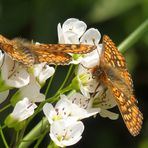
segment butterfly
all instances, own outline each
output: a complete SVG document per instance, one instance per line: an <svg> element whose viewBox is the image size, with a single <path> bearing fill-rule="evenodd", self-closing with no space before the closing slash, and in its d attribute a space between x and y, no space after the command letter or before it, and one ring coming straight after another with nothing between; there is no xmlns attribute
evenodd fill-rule
<svg viewBox="0 0 148 148"><path fill-rule="evenodd" d="M100 58L100 64L96 66L92 69L92 74L97 80L100 84L106 88L106 90L109 90L111 95L115 100L126 126L130 133L134 136L138 135L141 129L143 120L143 116L139 109L137 105L138 101L135 99L133 87L133 83L130 75L127 69L126 64L125 58L123 56L118 50L114 42L106 35L104 35L103 38L103 45L102 52Z"/></svg>
<svg viewBox="0 0 148 148"><path fill-rule="evenodd" d="M39 44L30 42L20 38L15 38L11 40L8 39L1 35L0 36L0 48L9 55L12 59L21 63L27 66L32 66L32 65L44 62L48 62L46 63L49 64L63 65L68 64L72 59L72 55L71 57L70 53L77 54L85 54L90 52L96 48L96 46L95 45L77 44Z"/></svg>

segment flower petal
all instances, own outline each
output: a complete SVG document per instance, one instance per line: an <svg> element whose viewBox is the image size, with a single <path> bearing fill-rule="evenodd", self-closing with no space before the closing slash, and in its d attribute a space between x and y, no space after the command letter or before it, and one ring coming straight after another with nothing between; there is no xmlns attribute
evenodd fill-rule
<svg viewBox="0 0 148 148"><path fill-rule="evenodd" d="M107 117L112 120L114 120L118 119L119 115L110 111L105 109L101 109L101 112L99 113L101 117L107 118L105 117Z"/></svg>
<svg viewBox="0 0 148 148"><path fill-rule="evenodd" d="M84 43L93 45L95 45L93 44L98 45L101 38L101 34L100 33L97 29L91 28L87 30L81 38L80 41L80 43Z"/></svg>
<svg viewBox="0 0 148 148"><path fill-rule="evenodd" d="M24 99L18 102L14 108L13 112L11 113L11 117L12 117L17 120L22 121L26 119L31 116L34 112L34 109L37 108L36 104L30 102L28 98L24 98Z"/></svg>
<svg viewBox="0 0 148 148"><path fill-rule="evenodd" d="M69 146L74 144L78 142L82 137L81 134L82 134L84 130L84 126L82 122L78 121L78 122L68 119L66 120L62 120L54 122L51 126L50 131L50 136L51 138L56 144L57 145L61 147Z"/></svg>
<svg viewBox="0 0 148 148"><path fill-rule="evenodd" d="M74 18L69 18L71 19L68 19L64 22L62 28L64 33L65 32L72 32L76 34L77 34L78 38L81 36L82 36L82 35L85 31L87 27L87 26L84 22Z"/></svg>
<svg viewBox="0 0 148 148"><path fill-rule="evenodd" d="M20 95L21 98L25 97L29 98L30 101L35 102L41 102L45 100L45 95L41 93L40 92L41 87L37 82L33 76L31 76L30 79L30 83L28 85L21 88L19 90L21 97Z"/></svg>
<svg viewBox="0 0 148 148"><path fill-rule="evenodd" d="M2 72L1 70L3 80L5 81L8 86L19 88L28 84L30 79L29 80L29 75L25 68L20 66L17 62L13 61L9 56L5 55L5 60L2 66Z"/></svg>

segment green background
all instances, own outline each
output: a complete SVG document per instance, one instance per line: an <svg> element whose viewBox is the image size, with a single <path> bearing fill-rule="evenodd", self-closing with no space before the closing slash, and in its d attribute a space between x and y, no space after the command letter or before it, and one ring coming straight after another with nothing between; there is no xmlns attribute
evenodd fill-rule
<svg viewBox="0 0 148 148"><path fill-rule="evenodd" d="M66 19L71 18L77 18L84 21L88 26L88 28L92 27L97 28L102 34L108 34L114 41L118 45L133 31L145 20L148 19L148 0L65 0L61 1L55 0L0 0L0 34L1 34L9 38L20 37L40 42L47 43L57 43L58 40L57 35L57 25L60 21L61 25ZM148 78L148 32L133 46L125 52L125 56L128 64L129 70L132 75L135 89L135 93L138 99L139 103L139 109L143 112L144 116L144 122L142 130L140 134L136 137L132 137L128 132L120 116L119 120L114 121L107 119L101 118L101 117L85 119L84 122L85 126L85 130L83 134L83 137L80 142L73 146L70 147L75 148L89 147L94 148L148 148ZM52 96L51 92L52 92L56 89L55 86L59 86L61 82L62 82L66 73L67 67L60 67L56 74L56 78L52 86L53 90L47 95ZM41 148L45 147L49 142L49 136L47 135L43 142L40 146ZM3 131L8 134L6 137L9 143L12 137L12 133L7 130ZM0 148L4 147L2 142L0 138ZM34 122L36 122L41 118L39 115ZM31 127L35 126L33 122L30 126ZM115 108L115 112L119 112L117 108ZM5 105L7 103L3 103L1 107ZM0 122L3 122L1 117ZM3 115L7 114L6 111ZM63 75L63 79L60 76Z"/></svg>

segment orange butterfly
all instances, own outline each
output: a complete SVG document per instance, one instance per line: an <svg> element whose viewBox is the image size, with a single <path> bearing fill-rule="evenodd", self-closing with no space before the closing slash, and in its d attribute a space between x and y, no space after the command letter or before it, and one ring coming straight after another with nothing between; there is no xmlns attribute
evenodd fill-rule
<svg viewBox="0 0 148 148"><path fill-rule="evenodd" d="M12 59L17 61L27 66L31 66L34 64L45 62L46 62L49 64L54 64L61 65L68 64L72 59L71 55L68 53L81 54L85 54L90 52L96 48L96 46L81 44L35 44L30 42L23 39L17 38L10 40L1 35L0 36L0 48L9 55Z"/></svg>
<svg viewBox="0 0 148 148"><path fill-rule="evenodd" d="M133 83L130 75L126 67L126 63L124 58L115 45L111 39L106 35L104 35L103 38L103 46L102 53L100 59L100 65L93 68L92 71L93 76L100 82L99 86L100 85L104 86L107 91L108 88L111 93L111 96L115 99L124 121L130 133L134 136L138 135L141 129L143 117L142 113L140 112L138 107L137 106L137 101L133 93Z"/></svg>

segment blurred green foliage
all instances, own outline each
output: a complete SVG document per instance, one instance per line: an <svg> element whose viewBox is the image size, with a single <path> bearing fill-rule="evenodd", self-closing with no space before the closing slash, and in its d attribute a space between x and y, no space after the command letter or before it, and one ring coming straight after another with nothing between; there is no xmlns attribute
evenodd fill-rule
<svg viewBox="0 0 148 148"><path fill-rule="evenodd" d="M49 43L57 43L57 25L59 22L63 23L67 19L73 17L78 18L82 20L87 23L88 27L93 27L97 28L103 34L108 34L118 45L133 31L145 20L148 19L148 0L65 0L63 1L53 0L0 0L0 33L7 37L11 38L16 37L21 37L40 42ZM147 107L148 101L148 92L147 94L148 86L148 31L137 43L126 52L125 56L126 56L129 69L132 74L135 86L135 93L139 101L140 108L144 114L144 123L142 131L140 135L136 137L131 137L126 128L121 118L116 121L112 121L108 119L99 118L93 119L89 119L85 121L85 131L82 139L79 143L72 147L80 148L84 147L99 148L148 148L148 111ZM56 77L52 86L52 91L48 93L49 97L55 90L63 80L66 73L67 67L59 67L57 72ZM49 143L49 138L48 134L40 147L43 147L43 145ZM7 136L7 140L10 141L12 135L9 133ZM4 147L2 142L0 139L0 147ZM4 131L4 132L8 133L8 130Z"/></svg>

